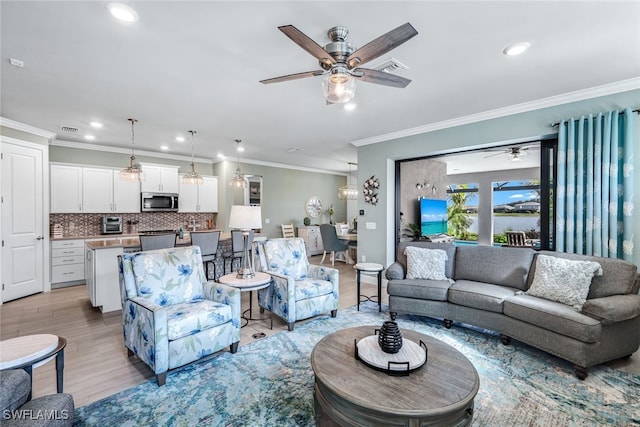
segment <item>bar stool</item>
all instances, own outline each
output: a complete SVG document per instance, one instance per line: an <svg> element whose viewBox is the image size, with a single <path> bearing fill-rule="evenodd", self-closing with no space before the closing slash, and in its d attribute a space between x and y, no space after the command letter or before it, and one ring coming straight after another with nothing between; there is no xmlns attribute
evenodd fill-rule
<svg viewBox="0 0 640 427"><path fill-rule="evenodd" d="M243 256L244 244L244 238L242 234L244 232L241 230L231 230L231 252L223 253L223 267L225 274L233 272L233 263L236 259L240 260ZM248 235L247 246L249 252L251 257L253 252L252 248L253 244L254 234L255 234L254 230L250 230ZM228 273L226 268L227 260L230 260L229 269Z"/></svg>
<svg viewBox="0 0 640 427"><path fill-rule="evenodd" d="M377 300L379 308L379 312L381 312L381 287L382 271L384 270L384 266L380 264L376 263L358 263L354 265L357 273L357 295L358 293L357 309L359 312L359 306L361 301L368 301L377 302L371 298L375 298L375 296L371 297L370 296L362 295L362 300L361 299L361 284L360 280L361 276L361 273L370 274L377 274Z"/></svg>
<svg viewBox="0 0 640 427"><path fill-rule="evenodd" d="M201 231L199 232L190 232L191 240L191 244L200 247L204 267L207 280L209 280L209 264L213 263L214 281L216 278L216 265L215 261L217 256L218 246L221 231Z"/></svg>
<svg viewBox="0 0 640 427"><path fill-rule="evenodd" d="M165 234L141 235L140 234L139 238L141 246L141 251L146 251L160 249L171 248L175 247L176 243L176 233L167 233Z"/></svg>

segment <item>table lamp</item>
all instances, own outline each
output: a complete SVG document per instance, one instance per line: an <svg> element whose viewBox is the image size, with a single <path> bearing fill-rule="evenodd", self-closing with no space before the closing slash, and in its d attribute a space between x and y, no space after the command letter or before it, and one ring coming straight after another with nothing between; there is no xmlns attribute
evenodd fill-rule
<svg viewBox="0 0 640 427"><path fill-rule="evenodd" d="M261 218L261 206L256 206L232 205L230 214L229 225L229 229L241 229L244 241L243 248L243 253L240 267L237 274L237 279L248 279L256 276L249 258L248 237L251 229L259 229L262 227Z"/></svg>

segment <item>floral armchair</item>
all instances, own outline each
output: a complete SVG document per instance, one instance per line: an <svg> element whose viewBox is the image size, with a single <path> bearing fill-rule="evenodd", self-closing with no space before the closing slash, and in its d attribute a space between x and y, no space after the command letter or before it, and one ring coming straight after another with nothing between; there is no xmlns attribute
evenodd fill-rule
<svg viewBox="0 0 640 427"><path fill-rule="evenodd" d="M236 353L240 339L240 290L229 286L206 280L199 246L189 246L123 254L118 257L119 266L124 342L130 356L135 354L154 371L159 387L165 384L168 370L182 366L230 346L231 353Z"/></svg>
<svg viewBox="0 0 640 427"><path fill-rule="evenodd" d="M330 312L332 317L336 317L339 301L339 273L337 269L319 266L310 264L307 258L303 238L276 238L256 243L256 270L261 270L270 274L273 279L272 283L269 287L258 291L258 300L261 312L265 309L287 321L289 331L293 331L295 321L309 318L323 313Z"/></svg>

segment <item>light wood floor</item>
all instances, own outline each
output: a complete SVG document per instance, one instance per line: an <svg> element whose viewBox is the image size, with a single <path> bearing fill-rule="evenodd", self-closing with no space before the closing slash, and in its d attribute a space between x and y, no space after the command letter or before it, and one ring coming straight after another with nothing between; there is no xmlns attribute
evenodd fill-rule
<svg viewBox="0 0 640 427"><path fill-rule="evenodd" d="M120 312L104 315L97 309L92 307L86 294L84 286L74 286L34 295L0 305L0 339L43 333L60 335L67 339L67 346L65 350L64 391L73 395L76 407L82 406L141 383L153 377L152 371L135 357L128 358L123 342ZM353 266L338 262L334 265L340 270L340 309L356 304L356 281ZM33 393L34 397L55 393L56 389L55 363L53 361L34 369L34 380ZM242 329L241 346L255 340L252 336L261 331L268 336L288 329L282 320L274 316L272 331L266 322L254 321ZM628 360L612 362L609 366L640 375L640 357L637 352ZM376 289L373 277L362 278L362 294L375 295ZM243 309L248 307L248 291L243 295ZM253 304L254 316L259 314L255 295ZM312 263L319 264L321 256L310 257ZM388 299L383 283L383 303L387 303Z"/></svg>

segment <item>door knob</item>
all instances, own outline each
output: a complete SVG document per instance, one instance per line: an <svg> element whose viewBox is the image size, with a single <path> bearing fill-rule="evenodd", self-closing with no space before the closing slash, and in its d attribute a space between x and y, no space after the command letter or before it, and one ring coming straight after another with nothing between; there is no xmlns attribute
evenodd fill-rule
<svg viewBox="0 0 640 427"><path fill-rule="evenodd" d="M39 236L35 239L38 240L42 240L45 238L43 236Z"/></svg>

